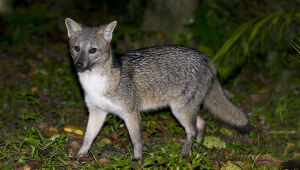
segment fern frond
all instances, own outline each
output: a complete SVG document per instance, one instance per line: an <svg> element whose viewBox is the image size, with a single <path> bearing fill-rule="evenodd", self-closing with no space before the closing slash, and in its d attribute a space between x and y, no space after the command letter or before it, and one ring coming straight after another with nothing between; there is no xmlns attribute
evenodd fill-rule
<svg viewBox="0 0 300 170"><path fill-rule="evenodd" d="M246 37L249 41L242 41L244 42L240 44L243 44L244 50L244 54L247 54L249 48L252 44L253 40L256 39L259 41L263 41L266 34L270 33L273 28L280 22L281 22L280 28L279 31L279 39L281 39L284 29L288 27L292 22L291 22L293 19L300 18L300 13L286 13L276 12L271 14L262 16L256 17L248 21L237 28L230 37L229 37L218 51L215 56L214 56L212 61L218 63L224 56L228 56L228 55L231 51L232 50L234 45L239 41L241 41L242 37ZM262 36L260 36L260 33L262 33ZM299 48L297 48L297 51L299 51ZM226 58L225 58L225 60L230 60Z"/></svg>
<svg viewBox="0 0 300 170"><path fill-rule="evenodd" d="M229 50L234 44L241 36L241 35L245 33L248 28L258 19L256 18L253 19L249 21L237 28L230 38L225 42L217 53L214 57L213 60L213 62L219 59L219 57L220 57L226 54Z"/></svg>
<svg viewBox="0 0 300 170"><path fill-rule="evenodd" d="M292 39L290 43L292 46L298 53L300 56L300 39L298 38L295 39L299 42L294 42Z"/></svg>

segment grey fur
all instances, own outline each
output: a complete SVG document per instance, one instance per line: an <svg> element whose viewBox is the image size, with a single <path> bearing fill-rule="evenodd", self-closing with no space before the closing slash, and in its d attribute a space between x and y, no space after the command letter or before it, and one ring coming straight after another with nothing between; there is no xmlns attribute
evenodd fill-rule
<svg viewBox="0 0 300 170"><path fill-rule="evenodd" d="M185 129L187 134L187 138L182 149L182 154L187 157L192 146L193 142L193 138L199 141L204 137L205 131L205 123L198 113L199 105L204 104L204 108L210 111L215 116L226 123L232 126L237 127L245 131L249 130L249 122L246 116L233 105L225 96L216 76L217 71L215 67L210 65L210 58L205 54L197 51L193 49L179 46L160 46L140 49L125 53L119 58L114 56L110 47L110 42L112 37L112 33L116 25L116 21L106 25L98 27L84 27L70 19L66 19L70 46L70 52L78 72L79 78L85 94L85 100L90 114L86 133L84 139L83 145L77 155L81 156L87 153L94 139L101 128L107 114L111 113L115 114L124 119L126 125L129 132L134 149L134 159L141 159L143 153L142 149L143 141L140 111L158 109L162 107L170 107L173 114Z"/></svg>

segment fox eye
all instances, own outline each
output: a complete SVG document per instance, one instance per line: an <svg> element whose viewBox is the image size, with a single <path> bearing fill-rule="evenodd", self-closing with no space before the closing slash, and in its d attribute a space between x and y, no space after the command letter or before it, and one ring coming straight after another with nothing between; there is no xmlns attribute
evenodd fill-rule
<svg viewBox="0 0 300 170"><path fill-rule="evenodd" d="M81 51L80 50L79 46L74 46L74 50L77 52Z"/></svg>
<svg viewBox="0 0 300 170"><path fill-rule="evenodd" d="M97 49L98 48L92 48L87 51L91 54L92 54L96 53Z"/></svg>

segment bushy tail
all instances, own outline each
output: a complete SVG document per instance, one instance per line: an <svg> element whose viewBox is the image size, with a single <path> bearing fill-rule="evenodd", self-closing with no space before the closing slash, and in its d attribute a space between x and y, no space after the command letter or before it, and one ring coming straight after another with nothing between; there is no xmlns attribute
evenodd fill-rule
<svg viewBox="0 0 300 170"><path fill-rule="evenodd" d="M211 114L213 114L216 118L233 127L240 131L245 132L249 132L251 131L251 127L248 119L235 105L231 103L225 95L218 79L217 76L214 76L211 86L210 90L209 90L207 95L204 100L204 109L208 110Z"/></svg>

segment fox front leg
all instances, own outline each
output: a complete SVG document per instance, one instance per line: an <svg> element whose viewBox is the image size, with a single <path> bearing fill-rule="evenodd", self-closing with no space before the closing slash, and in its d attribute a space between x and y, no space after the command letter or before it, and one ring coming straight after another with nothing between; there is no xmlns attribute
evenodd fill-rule
<svg viewBox="0 0 300 170"><path fill-rule="evenodd" d="M81 157L87 154L90 147L93 141L101 129L105 121L105 119L107 115L108 114L102 111L103 110L95 109L89 109L89 117L88 124L86 130L85 136L84 137L83 144L80 149L78 153L77 152L77 157Z"/></svg>
<svg viewBox="0 0 300 170"><path fill-rule="evenodd" d="M134 160L141 160L142 158L143 152L142 148L143 146L142 127L140 114L137 112L133 113L131 113L126 115L124 118L125 123L127 128L129 132L130 137L133 145L134 151Z"/></svg>

